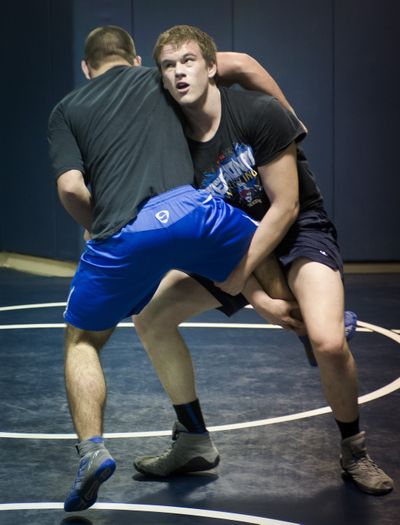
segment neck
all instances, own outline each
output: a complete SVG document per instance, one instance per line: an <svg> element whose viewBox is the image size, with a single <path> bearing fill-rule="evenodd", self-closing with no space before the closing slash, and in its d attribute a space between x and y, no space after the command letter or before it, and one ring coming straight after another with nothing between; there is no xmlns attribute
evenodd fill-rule
<svg viewBox="0 0 400 525"><path fill-rule="evenodd" d="M121 59L122 60L117 60L115 61L102 64L98 69L90 69L90 72L91 78L95 78L105 73L109 70L116 66L122 65L132 67L132 64L131 64L125 60Z"/></svg>
<svg viewBox="0 0 400 525"><path fill-rule="evenodd" d="M182 108L187 120L186 134L191 138L200 142L205 142L213 138L219 127L221 116L221 97L220 92L215 84L210 84L210 85L204 97L192 106L186 106Z"/></svg>

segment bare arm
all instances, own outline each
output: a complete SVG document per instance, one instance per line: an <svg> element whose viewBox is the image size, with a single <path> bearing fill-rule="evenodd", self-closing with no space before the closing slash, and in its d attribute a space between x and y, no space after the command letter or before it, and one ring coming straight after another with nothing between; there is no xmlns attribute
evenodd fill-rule
<svg viewBox="0 0 400 525"><path fill-rule="evenodd" d="M245 89L261 91L273 96L278 99L282 106L294 113L294 111L276 82L268 72L259 62L249 55L243 53L229 52L218 52L217 55L218 80L225 85L232 85L236 83Z"/></svg>
<svg viewBox="0 0 400 525"><path fill-rule="evenodd" d="M270 255L283 238L297 217L299 210L299 200L296 145L292 143L288 148L269 164L257 168L263 183L264 189L270 201L271 205L259 225L251 241L248 251L239 264L225 282L216 284L223 290L232 295L240 293L248 277L265 258Z"/></svg>
<svg viewBox="0 0 400 525"><path fill-rule="evenodd" d="M57 188L59 197L62 204L66 210L78 224L82 225L85 229L89 231L91 230L92 217L92 202L91 195L85 184L83 176L81 172L76 170L71 170L64 173L57 179Z"/></svg>
<svg viewBox="0 0 400 525"><path fill-rule="evenodd" d="M298 305L288 286L284 275L275 257L271 255L257 267L254 273L247 280L242 293L260 316L273 324L279 325L286 329L290 329L294 330L298 333L304 334L304 324L301 320Z"/></svg>

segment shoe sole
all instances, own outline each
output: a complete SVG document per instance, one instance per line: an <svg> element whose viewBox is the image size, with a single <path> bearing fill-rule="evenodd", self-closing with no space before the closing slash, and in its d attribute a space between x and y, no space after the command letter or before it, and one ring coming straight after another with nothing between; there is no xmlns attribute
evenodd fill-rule
<svg viewBox="0 0 400 525"><path fill-rule="evenodd" d="M108 459L99 466L91 480L87 482L85 487L75 495L67 499L64 505L65 512L73 512L85 510L93 505L97 499L97 494L100 486L112 476L116 468L116 464L114 460Z"/></svg>
<svg viewBox="0 0 400 525"><path fill-rule="evenodd" d="M390 493L393 489L393 487L386 489L372 489L368 487L361 484L355 480L351 474L349 474L346 470L342 470L342 478L346 481L352 482L358 489L365 493L376 496L383 495Z"/></svg>
<svg viewBox="0 0 400 525"><path fill-rule="evenodd" d="M202 457L197 457L192 459L188 462L180 467L168 473L164 474L159 474L148 471L144 468L140 467L135 461L134 466L136 470L142 474L147 476L158 477L164 477L173 476L191 473L207 471L217 467L220 461L220 457L218 455L213 462L209 462Z"/></svg>

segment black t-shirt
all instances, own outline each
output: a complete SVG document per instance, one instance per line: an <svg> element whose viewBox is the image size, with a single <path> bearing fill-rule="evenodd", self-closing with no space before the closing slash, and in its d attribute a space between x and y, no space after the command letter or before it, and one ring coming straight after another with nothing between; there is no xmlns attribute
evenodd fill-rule
<svg viewBox="0 0 400 525"><path fill-rule="evenodd" d="M74 169L82 172L91 191L94 203L92 229L93 238L101 239L111 235L136 216L139 205L148 198L182 185L193 184L193 166L181 123L173 103L161 85L159 73L155 68L116 66L65 97L54 109L50 117L48 133L53 171L56 178L67 171Z"/></svg>
<svg viewBox="0 0 400 525"><path fill-rule="evenodd" d="M257 166L268 164L293 142L299 142L305 135L304 130L295 116L281 106L275 98L260 93L248 91L238 91L221 88L222 113L219 127L213 138L206 142L199 142L189 139L189 144L195 169L196 185L222 197L233 205L242 209L252 217L260 221L270 206L269 200L263 189ZM322 205L322 197L303 152L297 147L298 158L297 162L299 181L300 206L301 211Z"/></svg>

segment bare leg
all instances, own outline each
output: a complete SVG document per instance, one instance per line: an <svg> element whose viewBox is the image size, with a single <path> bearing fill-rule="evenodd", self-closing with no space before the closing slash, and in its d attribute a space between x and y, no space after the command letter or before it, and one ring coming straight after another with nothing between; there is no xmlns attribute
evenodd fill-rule
<svg viewBox="0 0 400 525"><path fill-rule="evenodd" d="M115 462L106 448L102 439L103 425L103 413L106 397L106 386L104 376L99 358L99 353L114 329L100 332L85 331L67 324L65 347L65 382L70 411L74 426L80 441L77 446L80 459L78 471L73 485L64 502L64 510L69 513L87 509L95 503L99 486L112 475L116 467Z"/></svg>
<svg viewBox="0 0 400 525"><path fill-rule="evenodd" d="M200 284L187 275L177 271L172 271L164 278L152 300L134 320L136 329L166 392L171 400L177 415L177 421L174 425L174 445L159 455L137 457L134 462L135 469L144 474L163 477L177 472L181 473L208 470L219 464L219 454L206 429L196 392L194 371L190 353L178 329L179 324L186 319L202 312L219 306L219 302Z"/></svg>
<svg viewBox="0 0 400 525"><path fill-rule="evenodd" d="M174 405L179 405L189 403L197 399L193 366L190 353L178 329L179 324L190 317L220 306L219 302L202 286L196 281L184 273L174 270L164 278L151 302L143 309L141 313L133 318L136 330L149 356L161 382L166 392Z"/></svg>
<svg viewBox="0 0 400 525"><path fill-rule="evenodd" d="M346 341L343 329L344 292L340 274L326 266L306 259L299 259L293 263L289 273L289 283L297 298L306 326L309 337L319 366L323 390L336 419L343 422L352 422L358 418L358 404L357 399L358 391L356 366Z"/></svg>
<svg viewBox="0 0 400 525"><path fill-rule="evenodd" d="M110 336L114 329L98 332L83 331L68 324L66 331L65 350L65 381L67 394L71 415L75 429L81 441L91 437L101 435L103 431L103 413L106 397L106 385L99 357L99 352Z"/></svg>
<svg viewBox="0 0 400 525"><path fill-rule="evenodd" d="M166 392L174 405L180 405L190 403L197 398L194 373L190 352L178 329L180 323L193 316L220 306L218 300L214 297L199 283L184 273L174 270L169 273L163 280L150 303L143 309L141 313L133 318L136 330ZM262 278L275 293L289 296L290 292L285 284L284 278L275 258L271 258L262 268ZM262 315L271 312L271 300L256 281L256 286L246 286L248 300L252 301L253 296L257 294L256 309ZM283 308L289 308L286 303Z"/></svg>
<svg viewBox="0 0 400 525"><path fill-rule="evenodd" d="M385 494L393 489L393 481L367 454L365 432L360 432L358 426L358 389L356 365L345 339L343 327L344 290L339 273L322 264L299 258L293 265L289 273L289 283L298 300L308 333L320 371L322 387L329 404L338 423L342 434L340 463L344 471L360 490L373 494Z"/></svg>

